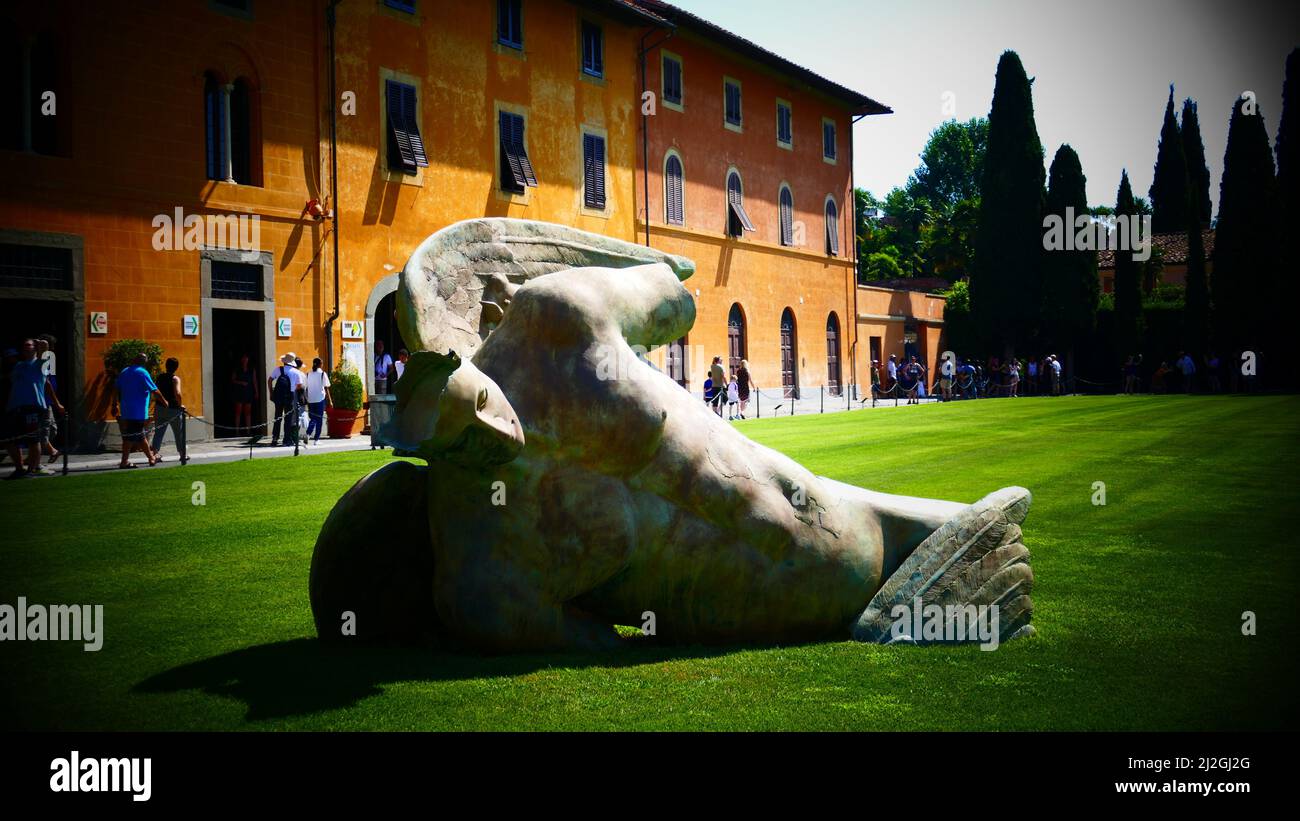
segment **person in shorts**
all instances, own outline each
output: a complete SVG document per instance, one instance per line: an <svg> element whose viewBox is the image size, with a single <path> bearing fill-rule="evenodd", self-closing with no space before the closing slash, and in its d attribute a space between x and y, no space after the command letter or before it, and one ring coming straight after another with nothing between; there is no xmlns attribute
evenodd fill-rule
<svg viewBox="0 0 1300 821"><path fill-rule="evenodd" d="M6 403L3 432L9 455L15 465L15 472L8 478L15 479L41 475L44 471L41 466L41 445L48 409L53 408L60 416L65 412L47 378L41 360L37 359L35 340L27 339L22 342L19 361L15 362L9 376L9 391ZM26 467L23 462L22 450L26 448Z"/></svg>
<svg viewBox="0 0 1300 821"><path fill-rule="evenodd" d="M156 395L161 408L170 408L169 404L146 369L149 361L147 355L140 353L133 362L118 375L116 383L120 399L121 416L119 422L122 438L122 456L119 468L123 469L136 467L130 460L131 453L138 448L144 453L150 466L156 465L157 460L146 437L145 429L150 416L150 399Z"/></svg>

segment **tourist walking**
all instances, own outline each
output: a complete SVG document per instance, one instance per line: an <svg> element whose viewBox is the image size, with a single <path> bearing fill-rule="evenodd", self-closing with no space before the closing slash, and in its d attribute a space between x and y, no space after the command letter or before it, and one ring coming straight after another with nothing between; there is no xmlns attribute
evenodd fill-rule
<svg viewBox="0 0 1300 821"><path fill-rule="evenodd" d="M385 345L383 340L375 340L374 375L374 393L378 395L387 394L390 373L393 369L393 361L391 356L385 352Z"/></svg>
<svg viewBox="0 0 1300 821"><path fill-rule="evenodd" d="M39 476L45 472L41 465L41 444L48 409L52 409L63 415L64 409L46 377L42 362L37 358L35 340L27 339L21 344L20 358L14 362L9 372L9 390L6 400L4 424L0 435L6 442L6 449L16 468L9 478L15 479ZM26 449L26 468L22 457Z"/></svg>
<svg viewBox="0 0 1300 821"><path fill-rule="evenodd" d="M155 465L157 461L146 437L146 426L150 416L150 401L155 395L162 407L167 407L168 403L147 370L148 356L142 353L137 355L133 363L119 374L116 381L119 396L120 410L119 426L122 434L122 457L119 467L124 469L137 467L129 461L131 453L138 449L143 452L150 466Z"/></svg>
<svg viewBox="0 0 1300 821"><path fill-rule="evenodd" d="M1185 352L1180 351L1180 355L1176 362L1176 367L1181 375L1182 388L1184 393L1191 394L1196 368L1194 362L1190 356Z"/></svg>
<svg viewBox="0 0 1300 821"><path fill-rule="evenodd" d="M173 357L166 360L164 373L160 374L156 382L160 394L166 402L157 407L152 445L156 461L162 461L161 449L167 429L171 428L181 463L187 460L184 419L185 409L183 405L181 380L178 374L179 360Z"/></svg>
<svg viewBox="0 0 1300 821"><path fill-rule="evenodd" d="M747 360L742 359L736 375L737 381L739 400L739 416L742 420L746 418L745 414L750 397L752 382L748 366Z"/></svg>
<svg viewBox="0 0 1300 821"><path fill-rule="evenodd" d="M328 374L322 369L322 360L318 357L313 359L312 370L305 376L306 395L309 418L305 438L318 443L323 425L326 408L332 406L332 398L330 394L330 382Z"/></svg>
<svg viewBox="0 0 1300 821"><path fill-rule="evenodd" d="M281 424L284 423L285 445L290 444L290 439L297 440L298 431L299 393L303 383L303 373L295 367L295 356L290 352L281 357L281 365L274 369L268 379L268 385L274 405L275 417L272 430L272 446L278 446L280 442Z"/></svg>

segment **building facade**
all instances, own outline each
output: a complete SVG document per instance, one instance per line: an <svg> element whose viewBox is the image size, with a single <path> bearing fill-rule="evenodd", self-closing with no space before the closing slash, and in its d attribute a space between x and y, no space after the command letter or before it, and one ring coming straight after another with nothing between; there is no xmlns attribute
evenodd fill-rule
<svg viewBox="0 0 1300 821"><path fill-rule="evenodd" d="M271 418L266 376L282 353L356 363L372 389L376 342L392 352L404 345L393 313L397 277L411 251L428 235L461 219L506 216L555 222L689 256L699 267L687 284L697 302L697 322L689 337L652 355L686 387L698 391L713 355L736 367L743 358L760 388L796 395L814 388L838 394L858 382L876 336L886 352L921 322L929 346L935 307L924 298L856 286L852 202L853 121L890 109L683 11L654 0L497 0L472 4L448 0L195 0L110 8L56 2L6 10L2 32L11 64L2 105L21 115L0 146L0 317L11 341L46 331L56 335L60 390L74 406L92 446L114 436L115 396L102 356L119 339L143 339L179 359L193 437L232 435L235 375L246 355L260 388L253 422Z"/></svg>

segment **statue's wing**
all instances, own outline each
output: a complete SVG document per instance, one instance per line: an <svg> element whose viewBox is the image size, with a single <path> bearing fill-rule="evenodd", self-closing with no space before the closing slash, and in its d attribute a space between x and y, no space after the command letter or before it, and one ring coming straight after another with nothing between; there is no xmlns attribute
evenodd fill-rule
<svg viewBox="0 0 1300 821"><path fill-rule="evenodd" d="M449 226L428 237L409 258L401 274L398 299L398 319L403 338L412 349L446 353L453 350L468 359L483 342L484 302L489 302L488 318L498 317L502 307L496 297L485 298L484 290L500 282L500 274L515 286L537 276L570 268L595 266L621 268L658 262L667 264L683 281L695 271L693 261L640 245L555 224L507 218L485 218L462 221Z"/></svg>

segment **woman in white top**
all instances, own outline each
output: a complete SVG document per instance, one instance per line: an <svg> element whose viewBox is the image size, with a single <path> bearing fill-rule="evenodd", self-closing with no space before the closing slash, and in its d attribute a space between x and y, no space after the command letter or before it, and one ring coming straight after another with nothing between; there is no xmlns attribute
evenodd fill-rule
<svg viewBox="0 0 1300 821"><path fill-rule="evenodd" d="M332 407L332 399L329 392L330 382L328 375L322 368L322 362L320 358L314 358L312 364L312 370L307 374L305 379L308 407L308 422L306 438L318 443L327 405Z"/></svg>

